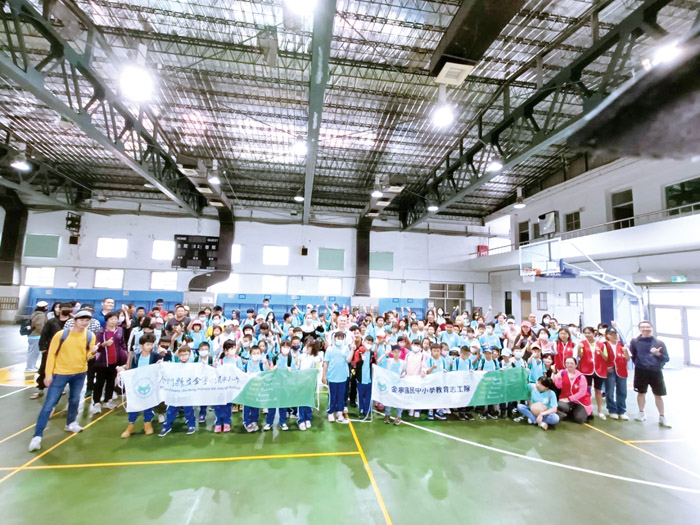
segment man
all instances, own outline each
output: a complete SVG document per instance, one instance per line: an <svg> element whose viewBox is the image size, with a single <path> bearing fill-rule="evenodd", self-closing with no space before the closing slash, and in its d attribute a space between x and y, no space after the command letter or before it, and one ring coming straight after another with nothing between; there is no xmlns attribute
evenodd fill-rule
<svg viewBox="0 0 700 525"><path fill-rule="evenodd" d="M92 359L88 364L86 394L86 396L91 396L95 380L95 373L94 362ZM103 325L101 325L99 320L91 316L87 329L94 334L96 334L101 330ZM68 319L63 328L67 330L72 330L74 326L75 318ZM92 315L94 315L94 309L93 305L86 304L80 309L88 311Z"/></svg>
<svg viewBox="0 0 700 525"><path fill-rule="evenodd" d="M133 325L134 327L138 327L142 324L141 323L146 316L146 311L144 307L138 307L136 310L135 316L133 316ZM129 305L132 306L134 305Z"/></svg>
<svg viewBox="0 0 700 525"><path fill-rule="evenodd" d="M648 321L643 321L638 324L641 336L633 339L630 344L630 351L632 360L635 366L633 387L637 394L639 412L635 418L639 421L646 421L645 411L646 395L649 386L651 386L659 416L659 423L661 427L671 428L664 415L664 405L663 398L666 394L666 389L662 369L669 360L668 352L664 343L653 336L653 325Z"/></svg>
<svg viewBox="0 0 700 525"><path fill-rule="evenodd" d="M179 323L183 325L183 327L188 327L190 323L190 318L186 314L186 310L184 306L178 303L175 308L175 314L173 318L169 320L165 327L165 333L170 335L173 331L173 328L175 324Z"/></svg>
<svg viewBox="0 0 700 525"><path fill-rule="evenodd" d="M101 327L104 327L105 323L105 316L109 313L113 311L115 304L114 298L108 297L103 299L102 304L102 308L101 312L95 313L94 318L99 322Z"/></svg>
<svg viewBox="0 0 700 525"><path fill-rule="evenodd" d="M263 301L263 307L258 310L257 315L263 317L263 320L266 320L268 315L273 311L269 306L269 300L270 299L266 298Z"/></svg>
<svg viewBox="0 0 700 525"><path fill-rule="evenodd" d="M37 379L37 390L31 394L30 399L36 399L44 395L45 384L44 383L47 355L50 343L55 334L64 328L64 326L71 317L72 311L72 303L61 303L58 316L48 320L43 328L39 342L39 349L41 353L41 362Z"/></svg>
<svg viewBox="0 0 700 525"><path fill-rule="evenodd" d="M32 314L30 320L30 332L28 335L28 344L27 359L25 373L33 373L37 372L37 361L40 356L39 342L43 328L47 321L47 316L46 312L49 304L45 301L39 301L36 305L36 309Z"/></svg>
<svg viewBox="0 0 700 525"><path fill-rule="evenodd" d="M537 322L537 317L535 313L530 313L528 317L528 321L530 322L532 331L535 336L536 337L538 333L543 327L542 325Z"/></svg>
<svg viewBox="0 0 700 525"><path fill-rule="evenodd" d="M29 452L41 449L41 440L51 414L57 404L66 385L70 386L66 425L65 431L77 433L83 430L76 421L82 388L86 377L88 359L94 358L97 351L96 338L95 334L86 330L93 315L89 310L81 310L75 315L73 328L68 332L65 328L54 335L49 346L44 383L48 390L45 401L37 420L34 435L29 445Z"/></svg>

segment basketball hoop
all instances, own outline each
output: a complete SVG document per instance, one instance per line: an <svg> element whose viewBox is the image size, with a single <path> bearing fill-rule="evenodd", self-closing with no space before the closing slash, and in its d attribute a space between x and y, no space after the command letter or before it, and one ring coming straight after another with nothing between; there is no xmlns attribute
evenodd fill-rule
<svg viewBox="0 0 700 525"><path fill-rule="evenodd" d="M538 273L537 270L530 268L523 268L521 271L521 276L523 280L524 283L533 283Z"/></svg>

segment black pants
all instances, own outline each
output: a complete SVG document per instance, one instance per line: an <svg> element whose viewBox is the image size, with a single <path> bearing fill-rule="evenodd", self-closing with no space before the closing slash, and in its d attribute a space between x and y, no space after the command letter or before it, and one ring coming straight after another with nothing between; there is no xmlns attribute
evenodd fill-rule
<svg viewBox="0 0 700 525"><path fill-rule="evenodd" d="M43 391L46 388L44 383L46 368L48 351L41 351L41 361L36 381L38 389Z"/></svg>
<svg viewBox="0 0 700 525"><path fill-rule="evenodd" d="M578 423L582 423L586 422L588 415L583 405L569 402L559 401L558 406L558 412L561 419L570 419Z"/></svg>
<svg viewBox="0 0 700 525"><path fill-rule="evenodd" d="M116 364L105 367L95 367L95 383L93 391L93 403L100 403L102 398L103 388L105 391L104 401L106 402L111 400L114 392L116 376L117 375Z"/></svg>
<svg viewBox="0 0 700 525"><path fill-rule="evenodd" d="M88 395L93 391L95 382L96 372L95 361L96 360L92 359L88 361L87 379L86 383L87 387L86 388Z"/></svg>

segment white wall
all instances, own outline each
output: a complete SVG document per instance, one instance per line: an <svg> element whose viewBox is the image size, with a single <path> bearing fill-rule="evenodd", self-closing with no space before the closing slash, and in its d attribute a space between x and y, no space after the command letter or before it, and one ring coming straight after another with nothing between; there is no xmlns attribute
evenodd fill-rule
<svg viewBox="0 0 700 525"><path fill-rule="evenodd" d="M175 219L124 215L111 217L94 214L83 214L79 246L69 246L64 212L39 213L30 211L26 232L60 235L59 257L55 259L23 257L23 266L56 266L55 287L65 287L71 282L76 282L78 288L93 288L95 268L125 268L124 289L149 290L151 271L171 270L169 261L156 261L151 258L153 240L172 240L175 234L218 236L218 223L212 220L179 218ZM235 243L241 245L241 262L232 268L239 276L239 293L267 293L262 288L262 275L288 275L288 294L318 294L318 277L342 278L342 295L352 296L354 290L356 230L349 228L328 228L293 225L275 225L238 221L236 225ZM371 236L371 250L394 252L394 272L371 272L371 277L389 279L389 297L428 298L430 282L469 283L467 297L478 305L485 305L490 299L486 273L465 270L467 255L474 252L483 239L478 237L431 235L419 233L373 232ZM126 237L129 242L127 259L96 258L97 237ZM320 247L345 249L345 271L318 270L318 251ZM289 246L290 258L288 266L263 266L262 249L264 245ZM195 272L179 270L178 289L184 291ZM308 256L301 256L301 246L309 248Z"/></svg>

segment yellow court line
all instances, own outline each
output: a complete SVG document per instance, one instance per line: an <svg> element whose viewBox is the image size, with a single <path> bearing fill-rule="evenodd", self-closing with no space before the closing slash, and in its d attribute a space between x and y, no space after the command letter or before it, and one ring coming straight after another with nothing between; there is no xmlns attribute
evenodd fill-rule
<svg viewBox="0 0 700 525"><path fill-rule="evenodd" d="M71 433L71 434L51 447L10 472L2 478L0 478L0 484L1 484L22 470L23 470L39 459L55 449L62 444L76 436L78 433ZM112 409L89 423L83 427L83 430L88 428L94 424L107 416L123 405L123 403L114 409Z"/></svg>
<svg viewBox="0 0 700 525"><path fill-rule="evenodd" d="M359 451L350 451L346 452L329 452L267 455L251 456L238 456L214 458L200 458L157 460L149 460L103 463L69 464L29 466L22 470L46 470L63 469L86 468L111 467L184 464L201 463L224 462L276 459L288 459L311 458L327 457L350 456L360 455ZM17 467L2 467L0 470L10 470Z"/></svg>
<svg viewBox="0 0 700 525"><path fill-rule="evenodd" d="M349 426L360 456L373 488L387 525L392 525L392 521L387 510L370 466L365 455L353 425L352 421L348 421Z"/></svg>
<svg viewBox="0 0 700 525"><path fill-rule="evenodd" d="M36 426L36 423L26 427L23 429L16 432L15 433L0 440L0 444L1 444L16 436L17 436ZM56 412L50 416L50 419L66 411L67 407L57 412ZM83 401L89 400L91 396L87 396ZM0 469L1 471L5 469Z"/></svg>
<svg viewBox="0 0 700 525"><path fill-rule="evenodd" d="M659 439L657 440L627 440L627 443L682 443L686 443L690 441L686 439Z"/></svg>
<svg viewBox="0 0 700 525"><path fill-rule="evenodd" d="M700 474L697 473L667 460L646 450L620 438L602 430L589 424L585 423L584 425L589 428L601 433L615 440L639 451L645 454L665 463L678 469L699 479L700 479Z"/></svg>

